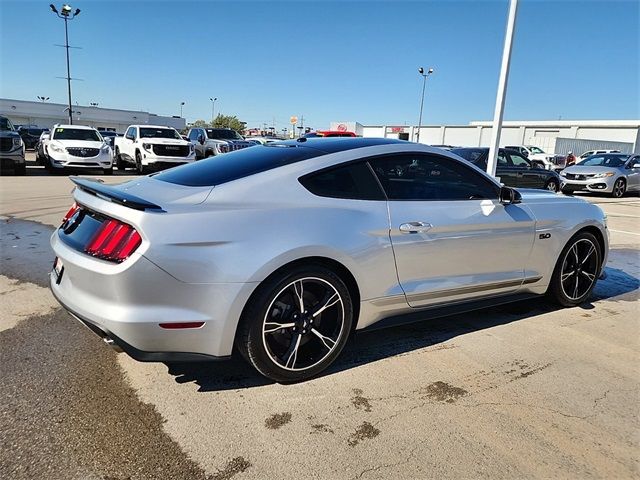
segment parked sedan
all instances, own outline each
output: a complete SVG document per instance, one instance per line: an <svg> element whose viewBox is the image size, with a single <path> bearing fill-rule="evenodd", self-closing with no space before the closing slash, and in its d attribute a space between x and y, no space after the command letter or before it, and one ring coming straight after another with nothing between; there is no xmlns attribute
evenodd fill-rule
<svg viewBox="0 0 640 480"><path fill-rule="evenodd" d="M74 205L50 240L57 257L49 279L54 296L78 319L109 342L142 361L202 360L230 356L235 347L262 375L283 382L304 380L321 372L334 362L354 330L367 328L387 318L388 322L415 319L416 311L426 318L547 293L562 306L576 306L588 298L607 259L608 239L603 210L581 199L532 190L517 191L500 185L496 180L460 158L441 149L393 139L338 138L334 139L302 139L247 148L116 185L75 178Z"/></svg>
<svg viewBox="0 0 640 480"><path fill-rule="evenodd" d="M589 157L578 164L565 169L560 173L562 180L561 193L570 194L577 191L599 192L611 194L614 198L620 198L628 191L640 191L640 155L633 155L617 153L608 153L595 155Z"/></svg>
<svg viewBox="0 0 640 480"><path fill-rule="evenodd" d="M501 182L508 186L523 188L543 188L555 192L559 191L561 181L559 176L555 171L539 168L517 151L506 149L499 149L497 163L496 176L499 177ZM454 148L451 152L465 159L483 170L487 169L488 148Z"/></svg>

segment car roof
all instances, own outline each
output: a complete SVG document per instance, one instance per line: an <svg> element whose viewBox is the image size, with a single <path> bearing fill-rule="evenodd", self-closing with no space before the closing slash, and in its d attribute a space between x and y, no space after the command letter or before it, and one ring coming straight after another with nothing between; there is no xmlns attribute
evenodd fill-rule
<svg viewBox="0 0 640 480"><path fill-rule="evenodd" d="M298 139L271 143L266 146L275 147L279 145L286 145L290 146L311 148L322 151L326 153L333 153L360 148L364 148L377 145L398 144L407 144L407 141L388 138L374 138L352 137L348 137L308 138L302 137Z"/></svg>
<svg viewBox="0 0 640 480"><path fill-rule="evenodd" d="M74 125L68 124L58 124L54 125L54 129L60 128L64 128L71 129L71 128L75 129L96 130L94 127L82 125L78 125L72 124Z"/></svg>

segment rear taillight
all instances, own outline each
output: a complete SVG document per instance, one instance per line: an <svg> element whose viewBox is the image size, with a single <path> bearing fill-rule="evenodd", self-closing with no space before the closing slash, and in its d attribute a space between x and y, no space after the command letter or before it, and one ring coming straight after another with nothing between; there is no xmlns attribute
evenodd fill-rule
<svg viewBox="0 0 640 480"><path fill-rule="evenodd" d="M114 219L108 219L103 222L85 248L85 252L91 255L102 259L119 263L127 259L138 247L141 243L141 237L133 227L129 225Z"/></svg>
<svg viewBox="0 0 640 480"><path fill-rule="evenodd" d="M62 220L62 225L64 225L79 209L80 208L77 203L74 202L70 209L65 215Z"/></svg>

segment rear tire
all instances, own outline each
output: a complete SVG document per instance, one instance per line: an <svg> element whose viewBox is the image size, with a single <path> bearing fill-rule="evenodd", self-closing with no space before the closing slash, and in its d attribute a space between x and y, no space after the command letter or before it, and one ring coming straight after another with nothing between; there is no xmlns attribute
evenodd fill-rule
<svg viewBox="0 0 640 480"><path fill-rule="evenodd" d="M573 195L573 191L571 190L565 189L563 189L561 190L562 194L566 195L571 196Z"/></svg>
<svg viewBox="0 0 640 480"><path fill-rule="evenodd" d="M347 341L353 323L353 307L351 297L345 283L332 271L320 265L306 265L295 267L271 277L261 284L251 298L244 311L236 340L237 347L248 363L264 376L277 382L297 382L311 378L330 366L341 352Z"/></svg>
<svg viewBox="0 0 640 480"><path fill-rule="evenodd" d="M207 150L205 153L205 158L209 158L210 157L215 156L215 155L213 151L214 150Z"/></svg>
<svg viewBox="0 0 640 480"><path fill-rule="evenodd" d="M118 147L116 147L115 154L116 166L119 171L124 171L126 168L125 162L123 160Z"/></svg>
<svg viewBox="0 0 640 480"><path fill-rule="evenodd" d="M557 261L547 294L552 300L564 307L572 307L583 303L590 295L600 274L602 260L601 247L595 236L588 232L580 232L571 238L562 251Z"/></svg>

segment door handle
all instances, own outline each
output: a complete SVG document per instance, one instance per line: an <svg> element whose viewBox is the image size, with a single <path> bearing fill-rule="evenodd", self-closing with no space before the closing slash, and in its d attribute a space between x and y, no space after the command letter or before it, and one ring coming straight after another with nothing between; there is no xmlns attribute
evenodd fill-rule
<svg viewBox="0 0 640 480"><path fill-rule="evenodd" d="M426 232L434 226L432 224L425 222L407 222L409 223L404 223L399 226L399 230L404 233L422 233Z"/></svg>

